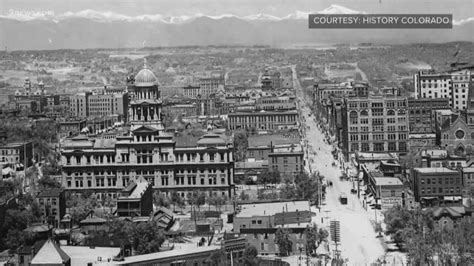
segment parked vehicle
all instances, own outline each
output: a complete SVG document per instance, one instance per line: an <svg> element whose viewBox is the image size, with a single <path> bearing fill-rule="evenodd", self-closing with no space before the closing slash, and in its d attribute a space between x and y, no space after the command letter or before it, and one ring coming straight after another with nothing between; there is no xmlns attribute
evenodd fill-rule
<svg viewBox="0 0 474 266"><path fill-rule="evenodd" d="M346 205L348 201L347 195L345 193L341 193L340 196L340 201L342 205Z"/></svg>

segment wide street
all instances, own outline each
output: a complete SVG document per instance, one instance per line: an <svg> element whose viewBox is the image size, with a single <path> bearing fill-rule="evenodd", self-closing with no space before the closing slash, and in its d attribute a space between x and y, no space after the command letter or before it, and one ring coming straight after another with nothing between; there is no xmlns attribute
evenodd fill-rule
<svg viewBox="0 0 474 266"><path fill-rule="evenodd" d="M352 182L340 180L341 172L340 166L334 159L331 152L333 147L325 141L325 136L315 120L316 118L311 112L308 106L311 101L304 94L296 75L295 67L293 67L293 78L297 96L301 101L300 107L303 122L306 127L305 131L309 154L308 161L308 167L312 172L317 171L325 177L327 181L331 181L334 185L327 187L326 199L323 203L321 210L317 215L318 218L324 217L323 224L329 227L329 220L339 220L341 227L341 242L338 248L341 252L341 257L349 259L348 265L368 265L383 256L385 252L380 240L375 232L370 216L375 214L372 212L367 212L363 207L356 194L351 194ZM342 205L339 200L340 193L345 193L348 198L348 205ZM337 166L332 166L334 161Z"/></svg>

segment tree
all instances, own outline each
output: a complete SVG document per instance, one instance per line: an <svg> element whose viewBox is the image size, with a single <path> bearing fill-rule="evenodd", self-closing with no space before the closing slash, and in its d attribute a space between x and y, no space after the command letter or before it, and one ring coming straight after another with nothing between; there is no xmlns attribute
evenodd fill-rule
<svg viewBox="0 0 474 266"><path fill-rule="evenodd" d="M289 256L292 250L292 242L289 238L290 233L288 229L280 228L278 228L275 235L275 243L278 244L279 250L280 255L285 256Z"/></svg>
<svg viewBox="0 0 474 266"><path fill-rule="evenodd" d="M244 161L245 159L247 150L249 145L248 140L247 134L245 131L241 130L234 133L234 160L237 161Z"/></svg>
<svg viewBox="0 0 474 266"><path fill-rule="evenodd" d="M198 191L197 197L196 204L198 207L199 212L200 210L200 206L204 205L206 202L206 193L201 191L199 193Z"/></svg>
<svg viewBox="0 0 474 266"><path fill-rule="evenodd" d="M280 190L280 196L282 199L286 199L290 200L295 199L297 198L297 194L294 183L292 184L290 179L285 179L284 183Z"/></svg>
<svg viewBox="0 0 474 266"><path fill-rule="evenodd" d="M155 205L160 206L162 206L166 208L169 208L170 204L170 201L166 195L157 191L155 191L153 195L153 198Z"/></svg>
<svg viewBox="0 0 474 266"><path fill-rule="evenodd" d="M279 170L271 170L265 169L260 175L258 179L258 183L266 185L267 184L275 184L280 183L281 179L280 174L278 171Z"/></svg>
<svg viewBox="0 0 474 266"><path fill-rule="evenodd" d="M219 249L218 251L212 252L207 260L209 263L209 264L213 266L224 265L226 264L225 261L226 254L225 253L222 249Z"/></svg>
<svg viewBox="0 0 474 266"><path fill-rule="evenodd" d="M250 246L247 246L243 253L244 265L249 266L255 266L259 264L259 260L257 256L258 255L258 251L256 247L252 245L248 245Z"/></svg>
<svg viewBox="0 0 474 266"><path fill-rule="evenodd" d="M245 201L250 199L250 196L243 191L242 190L239 196L239 199L243 201Z"/></svg>
<svg viewBox="0 0 474 266"><path fill-rule="evenodd" d="M128 237L129 241L132 245L132 247L136 254L146 254L160 251L160 248L165 239L162 229L160 229L156 221L152 220L147 222L135 224L132 225L128 233Z"/></svg>
<svg viewBox="0 0 474 266"><path fill-rule="evenodd" d="M306 237L306 247L307 247L306 251L308 255L316 256L317 254L317 250L322 242L327 240L328 234L327 230L326 230L322 228L318 228L316 224L312 224L312 225L307 227L304 232L304 233Z"/></svg>
<svg viewBox="0 0 474 266"><path fill-rule="evenodd" d="M182 198L178 193L179 192L173 191L171 194L171 201L173 204L173 211L176 212L176 205L181 206L185 203L184 202Z"/></svg>

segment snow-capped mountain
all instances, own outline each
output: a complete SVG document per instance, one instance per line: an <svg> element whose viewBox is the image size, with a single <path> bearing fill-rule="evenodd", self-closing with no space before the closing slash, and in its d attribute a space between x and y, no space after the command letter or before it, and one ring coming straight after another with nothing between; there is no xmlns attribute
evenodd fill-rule
<svg viewBox="0 0 474 266"><path fill-rule="evenodd" d="M338 5L333 4L327 8L321 11L320 11L316 13L323 14L365 14L365 12L358 11L354 10Z"/></svg>
<svg viewBox="0 0 474 266"><path fill-rule="evenodd" d="M59 15L39 14L10 14L6 16L0 16L0 47L8 46L9 50L107 48L118 48L150 46L210 45L276 45L302 43L315 43L326 44L368 42L389 44L394 43L469 41L474 41L472 32L474 25L474 17L454 22L453 29L423 29L419 30L409 29L405 30L401 29L365 29L344 30L308 29L308 17L309 13L330 14L365 14L364 12L354 10L337 5L332 5L325 9L314 12L296 11L290 14L282 16L277 16L260 13L252 15L240 16L229 14L214 16L199 14L176 16L166 16L159 14L150 14L135 16L130 16L107 11L85 10L77 12L67 12Z"/></svg>

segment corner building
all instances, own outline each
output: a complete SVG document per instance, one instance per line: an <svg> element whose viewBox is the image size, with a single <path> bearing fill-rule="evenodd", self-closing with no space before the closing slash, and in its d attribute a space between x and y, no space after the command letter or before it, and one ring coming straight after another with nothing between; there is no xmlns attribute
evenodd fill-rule
<svg viewBox="0 0 474 266"><path fill-rule="evenodd" d="M408 150L407 144L409 131L409 122L407 106L407 98L394 95L380 95L378 96L360 97L346 98L342 106L343 126L343 150L346 156L358 152L366 152L381 153L385 152L406 153Z"/></svg>
<svg viewBox="0 0 474 266"><path fill-rule="evenodd" d="M113 139L90 139L84 136L79 136L65 140L61 147L62 183L66 190L77 192L92 190L100 198L108 196L116 198L120 191L128 186L132 182L147 180L155 190L168 194L176 190L181 196L187 198L194 190L198 189L213 195L232 196L234 188L234 165L231 145L218 135L210 134L204 136L194 144L183 147L177 146L173 136L165 134L161 118L162 103L160 98L156 76L151 71L145 67L135 77L129 81L128 90L131 96L128 114L132 130L127 135L117 136Z"/></svg>

